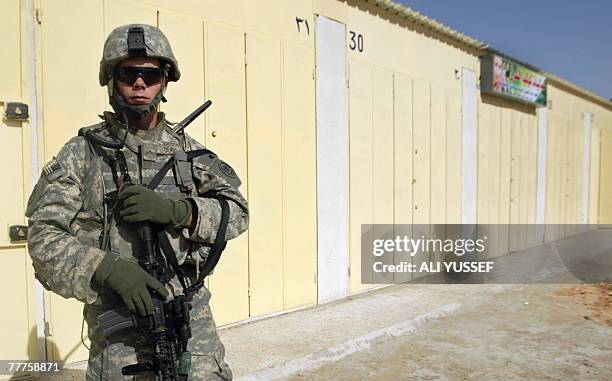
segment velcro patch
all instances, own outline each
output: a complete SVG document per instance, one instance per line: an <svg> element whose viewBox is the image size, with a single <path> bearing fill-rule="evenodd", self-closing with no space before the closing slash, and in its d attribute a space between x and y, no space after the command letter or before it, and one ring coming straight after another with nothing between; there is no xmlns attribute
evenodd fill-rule
<svg viewBox="0 0 612 381"><path fill-rule="evenodd" d="M52 181L56 179L61 176L64 172L61 166L55 157L47 163L42 169L42 173L48 181Z"/></svg>

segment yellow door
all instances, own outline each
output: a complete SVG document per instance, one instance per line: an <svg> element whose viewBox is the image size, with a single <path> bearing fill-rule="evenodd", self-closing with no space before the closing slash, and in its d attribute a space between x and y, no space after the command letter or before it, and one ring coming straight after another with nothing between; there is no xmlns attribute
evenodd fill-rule
<svg viewBox="0 0 612 381"><path fill-rule="evenodd" d="M412 149L413 137L412 92L412 79L406 75L394 73L393 95L394 93L393 121L394 130L393 149L394 159L393 166L394 176L393 180L394 200L393 223L410 225L412 221L412 215L413 195L412 191L413 165L412 161L413 157ZM412 258L408 252L396 252L393 259L396 265L402 262L412 263ZM395 284L412 280L412 273L398 272L393 274Z"/></svg>
<svg viewBox="0 0 612 381"><path fill-rule="evenodd" d="M240 190L247 199L249 186L247 179L245 90L244 33L237 29L207 21L204 32L205 46L205 83L206 99L211 99L213 103L211 107L204 115L206 126L205 145L225 160L230 163L242 181ZM218 266L209 280L209 286L212 293L211 307L217 324L221 325L249 318L248 279L248 253L249 231L229 242L223 254Z"/></svg>
<svg viewBox="0 0 612 381"><path fill-rule="evenodd" d="M599 187L599 219L598 223L603 224L612 224L612 174L610 170L612 167L612 129L606 128L601 129L600 164L600 170L601 168Z"/></svg>
<svg viewBox="0 0 612 381"><path fill-rule="evenodd" d="M413 83L413 118L414 122L413 131L413 224L423 225L419 227L415 227L413 232L414 236L420 238L421 236L430 237L431 229L427 226L423 226L431 223L431 195L432 197L431 187L431 86L429 82L421 79L415 79ZM413 256L413 262L415 266L421 266L421 263L430 260L428 252L420 252ZM415 273L413 277L419 276L421 274Z"/></svg>
<svg viewBox="0 0 612 381"><path fill-rule="evenodd" d="M314 66L314 50L311 46L283 43L282 49L283 65L283 170L284 250L284 310L317 303L317 291L316 276L317 266L316 166L315 105L315 81L312 74Z"/></svg>
<svg viewBox="0 0 612 381"><path fill-rule="evenodd" d="M349 287L349 293L355 293L371 288L372 272L366 272L370 278L364 279L367 283L362 283L362 265L370 269L373 263L366 261L371 259L371 256L366 256L367 260L362 261L361 254L362 224L371 224L373 220L373 166L372 143L373 138L372 123L373 112L372 107L372 70L370 65L351 59L349 63L349 164L350 177L349 188L349 214L350 218L349 227L349 264L350 268ZM368 242L372 239L371 231L366 233Z"/></svg>
<svg viewBox="0 0 612 381"><path fill-rule="evenodd" d="M0 347L0 359L39 360L37 335L36 308L33 272L30 259L26 251L25 240L11 239L8 228L13 225L26 225L24 214L25 205L31 184L31 137L29 120L17 120L6 114L12 102L28 103L29 88L32 84L28 80L31 47L28 42L25 23L26 15L21 13L19 0L4 3L0 15L0 32L2 36L3 48L0 52L0 69L3 74L0 79L0 140L3 144L0 153L0 161L3 165L3 175L7 185L2 188L0 206L0 286L3 306L0 310L0 336L2 340Z"/></svg>
<svg viewBox="0 0 612 381"><path fill-rule="evenodd" d="M511 147L510 188L510 224L512 225L509 230L509 251L515 251L521 249L519 238L520 210L520 171L521 157L520 153L521 143L521 131L522 121L520 113L513 110L511 113Z"/></svg>
<svg viewBox="0 0 612 381"><path fill-rule="evenodd" d="M588 224L598 224L599 198L599 185L601 174L600 160L601 150L600 142L601 140L601 130L595 127L591 131L591 140L590 147L591 145L590 170L589 199Z"/></svg>
<svg viewBox="0 0 612 381"><path fill-rule="evenodd" d="M248 147L249 194L251 218L249 248L251 307L251 315L258 315L283 310L283 211L282 204L283 196L282 161L281 78L280 41L274 38L255 34L248 34L246 41L247 67L246 75L247 81L247 120L249 132Z"/></svg>
<svg viewBox="0 0 612 381"><path fill-rule="evenodd" d="M431 86L430 112L431 116L431 139L430 143L431 171L430 187L431 195L430 205L431 211L431 224L442 224L446 223L446 169L447 139L446 106L446 91L444 87L440 85L432 83Z"/></svg>
<svg viewBox="0 0 612 381"><path fill-rule="evenodd" d="M393 149L394 143L394 101L393 96L394 75L392 71L382 68L372 67L372 139L371 143L372 161L372 224L383 225L375 227L373 235L377 238L383 236L387 237L393 234L392 224L394 217L394 153ZM372 276L374 284L390 282L393 278L393 274L380 274L376 273ZM393 257L388 257L382 262L386 264L393 264Z"/></svg>

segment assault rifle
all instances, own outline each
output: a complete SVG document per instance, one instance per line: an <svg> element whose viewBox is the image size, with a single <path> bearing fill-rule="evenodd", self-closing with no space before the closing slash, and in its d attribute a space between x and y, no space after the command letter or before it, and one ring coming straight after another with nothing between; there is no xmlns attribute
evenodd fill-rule
<svg viewBox="0 0 612 381"><path fill-rule="evenodd" d="M169 265L178 277L183 289L183 294L175 296L172 300L165 302L162 296L150 290L154 311L153 315L143 317L131 313L125 307L100 314L97 318L101 332L106 338L126 328L140 328L149 334L155 348L153 359L126 366L122 370L123 375L137 375L145 373L154 373L160 381L187 380L191 365L191 354L188 349L188 342L192 335L190 325L191 298L203 285L204 279L216 265L225 246L225 235L229 218L229 205L225 199L212 195L206 197L216 198L220 202L222 211L221 221L215 241L195 283L187 286L183 272L179 264L165 232L165 226L148 223L137 223L140 244L139 265L163 284L169 283L171 276ZM126 160L121 150L123 143L113 142L112 145L104 145L115 150L116 162L111 164L117 167L122 174L123 187L132 184L129 174ZM175 127L175 132L182 133L184 128L213 103L209 100L197 109ZM170 158L153 178L147 187L154 190L174 163L174 158ZM185 152L187 160L212 152L205 149Z"/></svg>

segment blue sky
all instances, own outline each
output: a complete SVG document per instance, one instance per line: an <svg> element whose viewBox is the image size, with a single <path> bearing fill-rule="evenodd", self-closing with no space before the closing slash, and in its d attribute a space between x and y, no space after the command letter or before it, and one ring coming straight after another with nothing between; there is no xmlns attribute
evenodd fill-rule
<svg viewBox="0 0 612 381"><path fill-rule="evenodd" d="M503 52L570 81L607 99L612 99L612 0L541 0L537 1L519 0L511 1L487 0L394 0L461 32L482 41Z"/></svg>

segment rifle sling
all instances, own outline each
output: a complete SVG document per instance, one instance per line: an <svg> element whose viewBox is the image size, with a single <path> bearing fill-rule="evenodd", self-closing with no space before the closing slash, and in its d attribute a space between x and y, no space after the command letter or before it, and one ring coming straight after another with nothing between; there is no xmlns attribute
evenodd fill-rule
<svg viewBox="0 0 612 381"><path fill-rule="evenodd" d="M225 238L229 221L229 205L227 201L224 197L217 195L203 196L216 199L220 202L222 212L221 219L215 239L208 256L200 271L196 282L187 288L186 286L184 273L180 267L174 251L165 232L161 231L158 235L158 240L168 262L176 274L186 294L197 292L203 286L205 277L215 268L219 261L222 253L226 246L226 242ZM174 163L174 158L170 158L163 166L160 170L153 178L147 187L152 190L156 188ZM205 149L200 149L186 152L187 160L191 160L196 157L207 154L213 154L212 151Z"/></svg>
<svg viewBox="0 0 612 381"><path fill-rule="evenodd" d="M173 165L174 163L174 158L170 158L153 178L147 187L153 191L159 184ZM186 152L187 158L188 161L193 159L193 158L207 154L215 154L211 151L206 149L201 149L197 150Z"/></svg>

